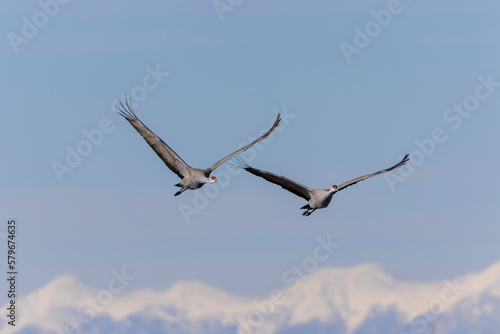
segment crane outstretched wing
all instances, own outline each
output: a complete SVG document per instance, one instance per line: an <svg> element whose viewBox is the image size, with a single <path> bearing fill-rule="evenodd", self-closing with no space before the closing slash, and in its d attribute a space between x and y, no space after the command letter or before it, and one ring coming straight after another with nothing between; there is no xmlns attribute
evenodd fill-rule
<svg viewBox="0 0 500 334"><path fill-rule="evenodd" d="M137 118L128 100L125 100L125 105L120 101L120 106L116 106L119 111L119 114L125 118L138 132L146 141L172 172L176 173L181 179L188 175L188 171L190 168L173 150Z"/></svg>
<svg viewBox="0 0 500 334"><path fill-rule="evenodd" d="M209 174L218 167L226 161L235 156L245 151L253 145L259 142L269 136L279 124L281 119L279 112L276 119L276 120L272 127L263 135L258 138L254 141L242 148L221 159L218 161L212 166L206 169L205 172Z"/></svg>
<svg viewBox="0 0 500 334"><path fill-rule="evenodd" d="M405 164L409 161L409 154L406 154L400 162L393 166L389 168L370 174L365 175L354 179L344 183L338 186L338 191L339 191L357 183L361 181L371 177L377 175L387 172L404 165Z"/></svg>
<svg viewBox="0 0 500 334"><path fill-rule="evenodd" d="M283 176L262 170L251 167L247 164L240 158L235 160L237 161L232 160L234 166L243 169L272 183L276 184L298 196L303 198L310 201L311 195L311 189L301 184Z"/></svg>

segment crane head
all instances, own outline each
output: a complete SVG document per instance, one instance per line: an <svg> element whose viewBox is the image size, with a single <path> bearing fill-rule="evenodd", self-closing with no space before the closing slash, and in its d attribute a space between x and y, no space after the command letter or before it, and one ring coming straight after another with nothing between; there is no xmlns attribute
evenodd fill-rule
<svg viewBox="0 0 500 334"><path fill-rule="evenodd" d="M332 185L331 190L335 192L339 190L338 189L337 185Z"/></svg>
<svg viewBox="0 0 500 334"><path fill-rule="evenodd" d="M214 183L219 181L215 176L211 176L209 179L208 183Z"/></svg>

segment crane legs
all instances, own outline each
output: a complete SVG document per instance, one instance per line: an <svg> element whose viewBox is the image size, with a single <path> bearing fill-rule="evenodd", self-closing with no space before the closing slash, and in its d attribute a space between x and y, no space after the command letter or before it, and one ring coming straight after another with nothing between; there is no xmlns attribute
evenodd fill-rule
<svg viewBox="0 0 500 334"><path fill-rule="evenodd" d="M316 209L309 208L301 215L306 216L310 216Z"/></svg>
<svg viewBox="0 0 500 334"><path fill-rule="evenodd" d="M179 195L183 192L189 188L182 188L182 189L175 193L174 196L178 196Z"/></svg>

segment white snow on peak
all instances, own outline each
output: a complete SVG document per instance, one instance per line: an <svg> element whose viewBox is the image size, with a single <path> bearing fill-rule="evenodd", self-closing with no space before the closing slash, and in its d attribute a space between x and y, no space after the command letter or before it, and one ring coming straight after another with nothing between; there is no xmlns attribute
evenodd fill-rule
<svg viewBox="0 0 500 334"><path fill-rule="evenodd" d="M342 321L351 334L376 312L396 310L404 322L409 322L426 310L437 305L441 306L441 313L451 313L459 302L462 307L469 307L475 317L482 312L494 312L495 306L488 300L480 309L475 306L481 298L492 296L500 298L500 261L481 272L439 282L423 283L399 281L386 274L380 266L369 263L347 268L323 268L307 276L297 276L295 283L278 288L283 294L276 303L271 303L272 295L256 299L236 296L197 281L182 281L161 292L150 289L133 290L129 287L120 292L111 294L107 288L98 289L85 286L73 275L64 275L54 279L41 288L24 297L18 299L18 304L22 305L22 319L16 327L16 332L31 325L43 331L64 332L64 326L71 322L81 325L88 321L82 315L82 310L89 310L89 301L104 300L92 316L109 316L114 322L126 321L129 317L138 316L142 319L153 319L178 324L204 322L220 323L224 326L237 324L250 315L272 309L264 318L262 325L253 332L257 334L273 334L278 326L306 324L315 321L323 323ZM11 329L0 323L0 334L11 333ZM0 307L5 310L6 305Z"/></svg>
<svg viewBox="0 0 500 334"><path fill-rule="evenodd" d="M47 331L55 331L59 330L67 323L76 319L74 309L79 306L78 302L91 295L94 289L88 287L81 283L74 275L68 274L57 277L41 288L33 292L28 296L17 299L18 308L22 308L22 313L18 316L22 317L22 321L17 321L16 330L19 330L29 326L39 326L42 324ZM10 333L10 329L7 326L0 329L0 334ZM3 304L2 309L8 307Z"/></svg>

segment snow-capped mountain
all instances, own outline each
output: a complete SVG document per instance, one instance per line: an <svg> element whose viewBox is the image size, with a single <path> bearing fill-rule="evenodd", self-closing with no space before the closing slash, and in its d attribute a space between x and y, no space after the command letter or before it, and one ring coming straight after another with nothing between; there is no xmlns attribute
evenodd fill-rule
<svg viewBox="0 0 500 334"><path fill-rule="evenodd" d="M97 289L85 286L72 275L63 276L53 280L40 289L17 301L22 310L14 328L2 320L0 333L104 333L108 333L233 334L278 334L335 333L357 334L380 333L392 334L430 333L430 324L434 323L438 333L500 333L500 261L482 272L435 283L421 283L403 282L395 280L374 264L365 264L349 268L324 268L307 276L298 274L292 283L274 291L270 295L257 299L238 297L196 281L180 282L161 292L146 289L127 292L127 273L114 271L108 286L103 289Z"/></svg>

